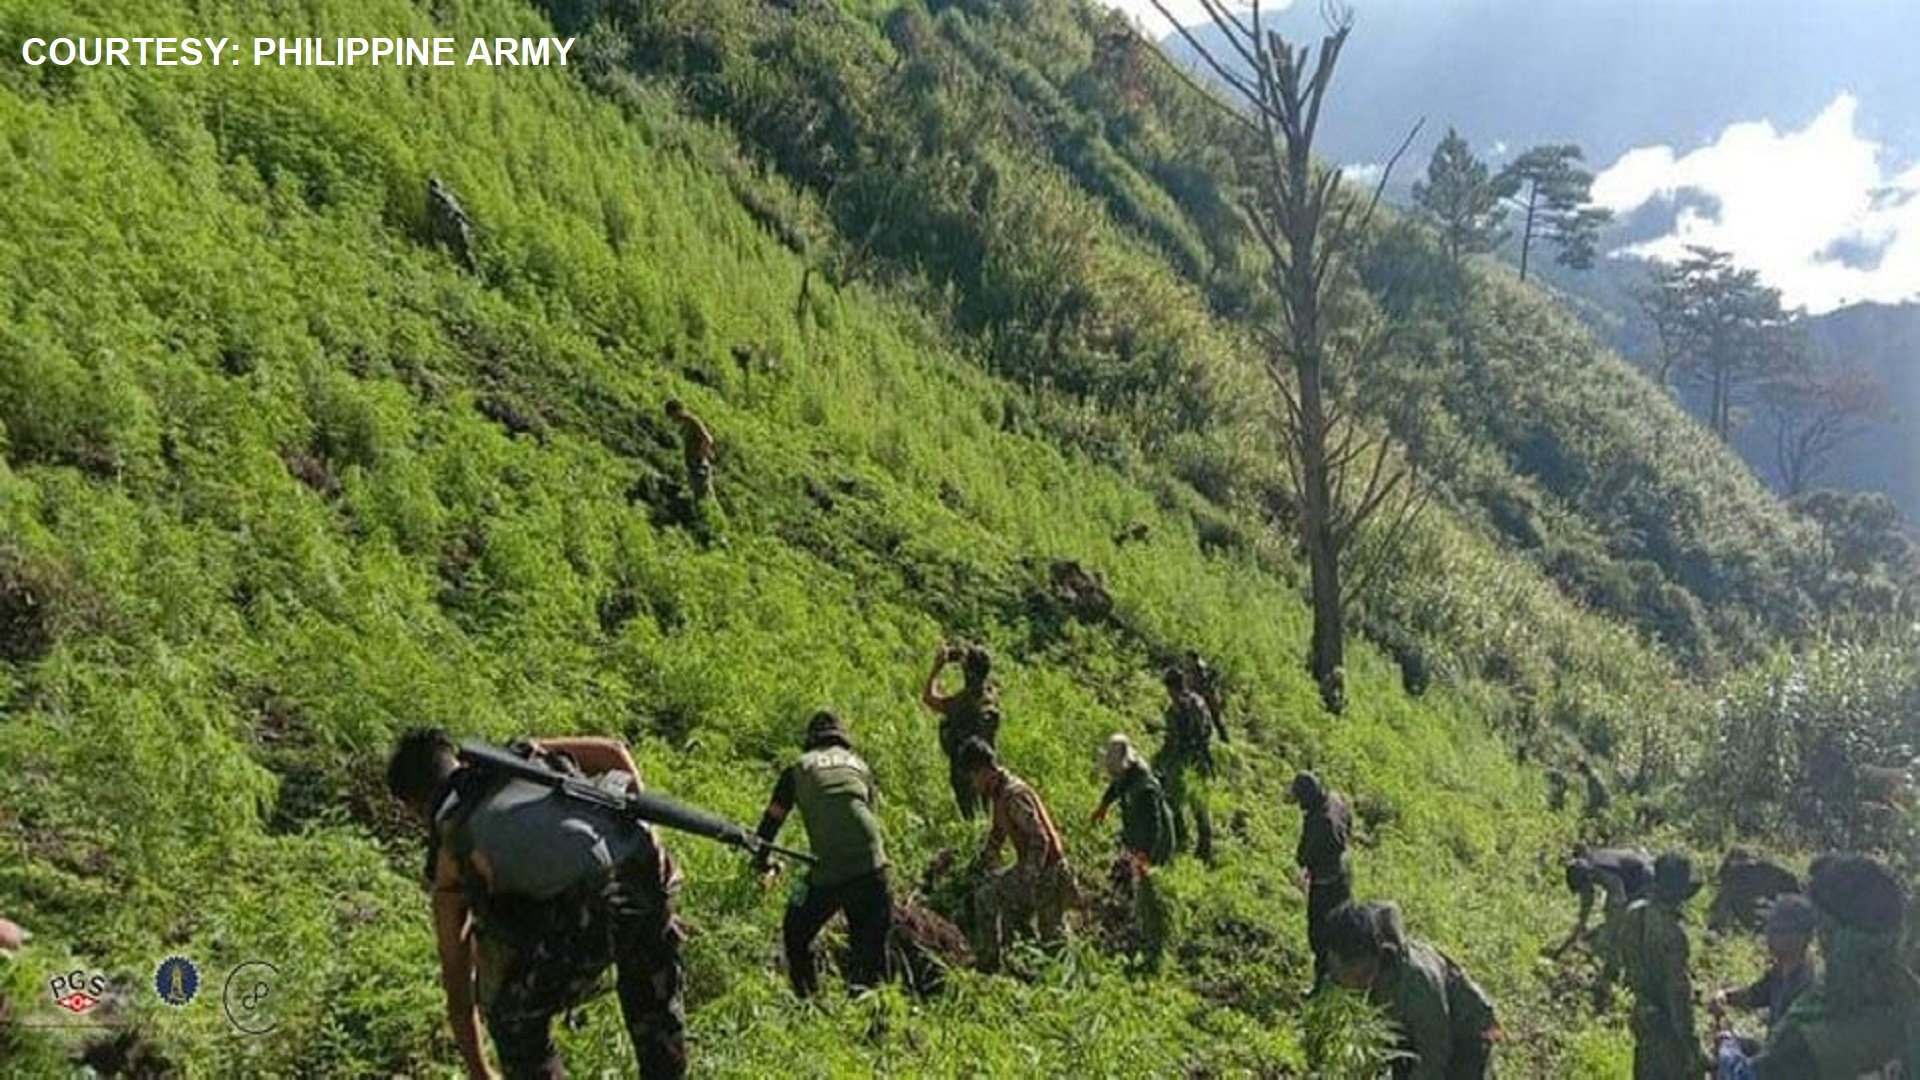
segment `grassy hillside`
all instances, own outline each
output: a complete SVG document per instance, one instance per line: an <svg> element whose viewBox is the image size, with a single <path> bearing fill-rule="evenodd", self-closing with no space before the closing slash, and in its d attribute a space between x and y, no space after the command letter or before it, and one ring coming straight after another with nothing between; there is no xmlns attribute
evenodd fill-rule
<svg viewBox="0 0 1920 1080"><path fill-rule="evenodd" d="M1216 657L1230 684L1233 744L1216 812L1243 815L1216 871L1172 869L1178 963L1139 980L1084 942L1025 981L967 978L944 1000L791 1003L777 969L778 897L756 893L732 853L684 840L694 1052L715 1076L869 1070L1114 1075L1302 1072L1303 901L1288 883L1296 817L1279 799L1293 768L1309 764L1356 798L1364 828L1358 891L1401 900L1411 928L1455 953L1499 999L1516 1075L1605 1075L1622 1068L1625 1025L1579 1007L1577 971L1538 968L1537 952L1572 919L1556 869L1575 822L1544 812L1539 772L1514 762L1507 734L1554 758L1564 736L1623 746L1677 776L1705 710L1666 657L1583 608L1507 550L1464 497L1428 513L1372 603L1421 635L1398 660L1357 647L1344 719L1322 714L1301 665L1308 622L1289 545L1267 526L1275 474L1264 400L1235 324L1233 248L1162 259L1212 180L1140 179L1141 206L1165 203L1166 236L1127 221L1072 166L979 127L932 127L929 139L977 137L954 197L987 201L930 234L870 208L926 192L877 186L851 208L741 130L743 103L840 101L831 85L791 95L799 72L829 71L860 92L905 24L740 3L649 8L693 22L621 46L605 28L581 44L589 71L0 68L0 763L0 907L40 935L6 977L14 1001L40 1003L48 974L85 966L122 978L147 1038L191 1075L441 1075L450 1065L414 834L379 790L379 762L398 730L434 722L465 736L594 731L629 738L657 787L750 819L813 707L841 708L881 778L890 847L906 873L979 835L953 815L930 722L912 702L931 647L947 632L979 636L1002 658L1008 758L1047 795L1079 865L1099 869L1111 837L1090 825L1099 741L1158 714L1155 665L1185 647ZM0 37L195 28L204 33L544 34L547 15L501 0L457 12L385 0L325 0L291 16L279 6L69 5L56 15L0 3ZM726 546L705 546L671 517L676 452L657 407L678 395L718 431ZM217 980L249 958L290 972L284 1024L269 1040L235 1036L218 1010ZM455 189L479 226L479 279L424 241L427 175ZM1117 602L1109 618L1074 619L1046 581L1056 558L1097 572ZM622 1067L622 1038L607 1001L564 1043L579 1073ZM198 960L209 983L192 1007L170 1011L144 992L155 962L175 951ZM642 78L630 49L671 41L709 71L702 100L672 70ZM918 183L924 153L849 135L836 147ZM68 1038L25 1031L7 1051L29 1071L54 1070ZM1069 9L1035 5L1033 42L1088 40ZM951 121L975 99L929 86L924 121ZM763 133L842 130L826 119L758 113ZM1005 84L980 73L990 41L954 76L980 93ZM1034 298L1076 289L1089 300L1070 317ZM1437 676L1419 699L1406 694L1413 654ZM981 255L941 266L931 235Z"/></svg>

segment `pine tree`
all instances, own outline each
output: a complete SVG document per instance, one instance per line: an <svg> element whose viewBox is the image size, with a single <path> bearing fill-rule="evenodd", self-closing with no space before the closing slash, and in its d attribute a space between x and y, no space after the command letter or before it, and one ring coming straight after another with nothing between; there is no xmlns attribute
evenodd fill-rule
<svg viewBox="0 0 1920 1080"><path fill-rule="evenodd" d="M1538 236L1560 248L1555 261L1572 269L1590 269L1596 256L1598 230L1611 219L1611 212L1590 204L1590 193L1594 175L1578 165L1584 155L1577 145L1561 144L1536 147L1525 152L1500 173L1497 181L1508 200L1523 213L1520 277L1526 279L1532 242Z"/></svg>
<svg viewBox="0 0 1920 1080"><path fill-rule="evenodd" d="M1513 193L1504 179L1495 180L1486 164L1475 157L1465 139L1450 127L1431 157L1425 182L1415 182L1412 195L1421 216L1438 231L1447 257L1457 270L1467 256L1491 251L1499 247L1510 235L1503 225L1508 210L1502 199Z"/></svg>

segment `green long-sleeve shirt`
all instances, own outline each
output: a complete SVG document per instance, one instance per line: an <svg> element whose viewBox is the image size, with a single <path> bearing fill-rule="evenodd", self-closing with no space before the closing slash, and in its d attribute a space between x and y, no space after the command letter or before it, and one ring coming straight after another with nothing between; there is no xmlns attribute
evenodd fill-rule
<svg viewBox="0 0 1920 1080"><path fill-rule="evenodd" d="M1608 939L1602 951L1623 971L1635 997L1636 1009L1652 1013L1673 1038L1690 1044L1697 1041L1689 967L1690 945L1676 910L1651 900L1639 900L1630 905L1605 933Z"/></svg>
<svg viewBox="0 0 1920 1080"><path fill-rule="evenodd" d="M1163 864L1171 858L1173 851L1172 820L1164 792L1158 781L1144 764L1137 762L1109 784L1100 801L1102 808L1119 801L1122 811L1122 844L1127 851L1145 853L1153 866Z"/></svg>
<svg viewBox="0 0 1920 1080"><path fill-rule="evenodd" d="M1433 946L1416 939L1406 939L1400 960L1384 968L1370 995L1400 1029L1402 1046L1411 1057L1395 1068L1395 1080L1451 1080L1464 1074L1460 1067L1475 1058L1466 1044L1471 1040L1483 1040L1496 1022L1491 1003L1480 988Z"/></svg>

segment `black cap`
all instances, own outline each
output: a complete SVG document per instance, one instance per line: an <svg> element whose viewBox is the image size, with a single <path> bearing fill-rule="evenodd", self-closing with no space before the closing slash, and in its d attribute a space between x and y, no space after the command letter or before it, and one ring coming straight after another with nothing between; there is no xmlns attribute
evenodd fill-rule
<svg viewBox="0 0 1920 1080"><path fill-rule="evenodd" d="M1326 797L1324 787L1318 778L1310 771L1300 771L1295 776L1290 787L1290 796L1292 801L1303 806L1312 806L1324 801Z"/></svg>
<svg viewBox="0 0 1920 1080"><path fill-rule="evenodd" d="M1847 926L1872 934L1896 933L1900 930L1905 903L1900 884L1885 867L1868 857L1856 855L1824 855L1814 861L1810 873L1809 898L1818 909Z"/></svg>
<svg viewBox="0 0 1920 1080"><path fill-rule="evenodd" d="M1704 883L1694 877L1691 859L1683 853L1669 852L1656 857L1654 869L1653 894L1658 901L1674 906L1683 903L1699 891Z"/></svg>
<svg viewBox="0 0 1920 1080"><path fill-rule="evenodd" d="M820 710L810 718L806 729L805 746L812 747L829 742L838 742L844 745L850 744L845 730L836 714L828 710Z"/></svg>

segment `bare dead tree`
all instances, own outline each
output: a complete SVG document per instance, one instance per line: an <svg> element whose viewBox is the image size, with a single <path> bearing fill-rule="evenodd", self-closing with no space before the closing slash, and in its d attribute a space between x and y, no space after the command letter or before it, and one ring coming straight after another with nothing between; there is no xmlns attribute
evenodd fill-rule
<svg viewBox="0 0 1920 1080"><path fill-rule="evenodd" d="M1311 154L1327 93L1353 23L1350 7L1324 0L1321 9L1329 29L1316 54L1265 28L1259 2L1238 13L1221 0L1200 0L1221 41L1209 46L1176 20L1160 0L1152 0L1227 91L1228 101L1212 98L1257 131L1261 152L1259 184L1241 199L1241 210L1269 258L1266 282L1279 303L1276 324L1262 328L1266 370L1286 409L1286 469L1301 502L1297 528L1309 564L1313 625L1309 664L1328 710L1338 712L1342 703L1346 595L1341 585L1342 559L1362 530L1397 495L1407 498L1414 484L1408 461L1354 415L1353 398L1338 385L1337 374L1388 348L1388 327L1374 316L1342 335L1330 309L1334 294L1379 201L1388 177L1420 128L1418 123L1389 160L1370 198L1343 183L1342 170L1317 167Z"/></svg>
<svg viewBox="0 0 1920 1080"><path fill-rule="evenodd" d="M1828 371L1819 371L1813 358L1802 352L1787 372L1766 385L1761 394L1774 424L1775 457L1784 496L1792 497L1804 493L1813 481L1828 468L1840 450L1874 424L1891 419L1892 414L1884 386L1866 369L1853 364Z"/></svg>

